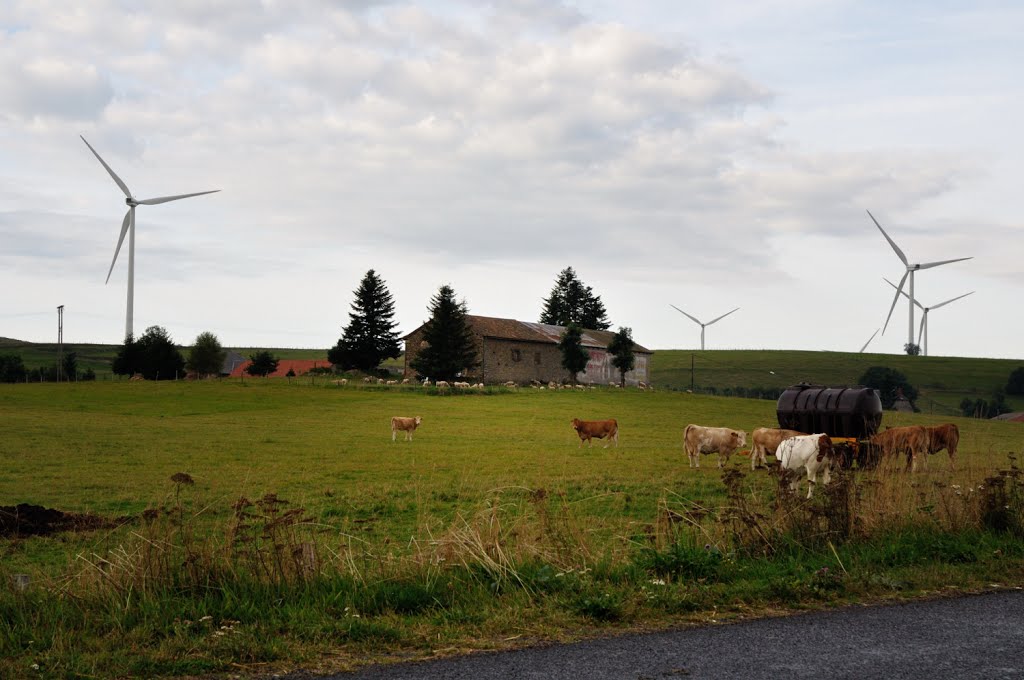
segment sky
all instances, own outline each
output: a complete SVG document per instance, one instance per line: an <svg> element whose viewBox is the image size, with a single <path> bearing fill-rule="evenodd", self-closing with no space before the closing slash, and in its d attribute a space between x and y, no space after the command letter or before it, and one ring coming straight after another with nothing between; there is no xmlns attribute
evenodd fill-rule
<svg viewBox="0 0 1024 680"><path fill-rule="evenodd" d="M281 0L74 3L12 0L0 6L0 336L38 342L57 340L57 305L64 305L64 342L121 343L125 329L127 240L105 285L126 208L123 194L79 138L83 135L139 199L217 189L214 194L137 209L134 328L162 325L180 345L212 330L225 346L326 348L337 342L362 275L374 268L394 295L399 332L409 333L428 318L429 299L448 283L474 314L536 321L560 271L570 265L604 302L614 329L628 325L638 343L653 349L699 349L700 328L669 305L705 320L741 308L705 331L707 348L858 351L885 320L904 267L866 212L870 211L912 262L974 258L917 272L915 296L926 307L974 291L929 315L930 355L1023 358L1024 222L1018 184L1024 176L1024 40L1024 5L1014 1L926 2L771 0L755 3L706 0L425 2ZM900 354L909 335L905 298L867 351Z"/></svg>

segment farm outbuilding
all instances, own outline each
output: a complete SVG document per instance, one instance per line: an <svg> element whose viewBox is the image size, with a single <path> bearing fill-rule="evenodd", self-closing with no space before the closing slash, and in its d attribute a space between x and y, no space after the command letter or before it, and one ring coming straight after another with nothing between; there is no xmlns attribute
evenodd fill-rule
<svg viewBox="0 0 1024 680"><path fill-rule="evenodd" d="M567 373L561 364L561 354L557 345L566 327L499 318L469 315L467 319L476 343L478 365L465 371L465 379L492 384L514 381L523 384L534 380L546 383L552 381L560 382L568 378ZM615 334L611 332L585 329L582 335L582 346L591 355L586 370L577 376L580 383L605 384L619 381L619 373L612 363L612 356L606 349ZM626 373L626 384L635 386L640 382L649 382L649 363L652 351L634 343L635 369ZM423 345L423 325L405 336L405 377L414 377L415 372L410 365Z"/></svg>
<svg viewBox="0 0 1024 680"><path fill-rule="evenodd" d="M269 374L267 377L286 377L289 370L293 371L296 376L300 376L304 375L314 368L332 368L333 364L326 359L316 360L306 360L284 359L279 360L277 368L274 372ZM243 363L236 365L230 373L230 377L241 377L252 362L247 358Z"/></svg>

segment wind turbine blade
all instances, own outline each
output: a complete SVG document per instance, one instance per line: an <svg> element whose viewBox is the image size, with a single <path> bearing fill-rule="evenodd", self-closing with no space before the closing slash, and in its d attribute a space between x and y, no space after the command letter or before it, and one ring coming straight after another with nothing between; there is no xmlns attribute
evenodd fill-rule
<svg viewBox="0 0 1024 680"><path fill-rule="evenodd" d="M146 199L137 201L137 203L145 205L154 205L168 202L196 196L219 192L221 190L213 190L188 194Z"/></svg>
<svg viewBox="0 0 1024 680"><path fill-rule="evenodd" d="M127 198L131 198L131 193L126 185L116 174L110 167L81 135L79 136L107 171L116 183L121 189Z"/></svg>
<svg viewBox="0 0 1024 680"><path fill-rule="evenodd" d="M131 209L129 209L124 218L119 238L105 284L109 282L113 267L116 262L119 252L130 225Z"/></svg>
<svg viewBox="0 0 1024 680"><path fill-rule="evenodd" d="M904 274L898 287L891 306L885 323L882 330L883 336L896 304L902 291L903 286L910 273L909 269Z"/></svg>
<svg viewBox="0 0 1024 680"><path fill-rule="evenodd" d="M882 329L877 329L869 338L862 347L859 352L863 353L864 351L870 343L879 332Z"/></svg>
<svg viewBox="0 0 1024 680"><path fill-rule="evenodd" d="M873 221L894 250L905 266L909 266L908 260L902 251L883 229L878 222L868 210L867 212Z"/></svg>
<svg viewBox="0 0 1024 680"><path fill-rule="evenodd" d="M952 302L971 295L974 291L970 292L940 303L935 305L929 308L933 310L946 305Z"/></svg>
<svg viewBox="0 0 1024 680"><path fill-rule="evenodd" d="M710 325L722 319L740 309L741 308L736 308L731 311L724 314L711 321L704 325Z"/></svg>
<svg viewBox="0 0 1024 680"><path fill-rule="evenodd" d="M675 306L670 304L671 308L672 307L699 325L705 326L698 319Z"/></svg>
<svg viewBox="0 0 1024 680"><path fill-rule="evenodd" d="M927 313L922 315L922 319L919 328L919 332L916 345L921 346L921 342L927 322Z"/></svg>
<svg viewBox="0 0 1024 680"><path fill-rule="evenodd" d="M917 269L926 269L931 268L950 263L968 260L974 257L967 257L965 258L960 258L942 261L928 263L917 265Z"/></svg>
<svg viewBox="0 0 1024 680"><path fill-rule="evenodd" d="M920 309L924 310L926 308L914 298L913 303ZM897 289L897 286L887 279L883 277L883 278L892 288ZM904 297L909 299L909 295L903 291L899 291Z"/></svg>

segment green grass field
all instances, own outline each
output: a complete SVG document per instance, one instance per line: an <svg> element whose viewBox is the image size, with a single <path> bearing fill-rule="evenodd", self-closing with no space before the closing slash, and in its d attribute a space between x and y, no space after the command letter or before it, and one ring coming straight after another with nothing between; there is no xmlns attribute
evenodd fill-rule
<svg viewBox="0 0 1024 680"><path fill-rule="evenodd" d="M859 515L846 532L805 533L837 502L819 494L811 504L776 499L777 483L764 471L749 473L749 458L736 455L728 466L747 473L730 483L706 456L699 471L688 469L680 438L687 422L751 429L774 424L774 402L706 396L664 390L512 391L443 395L417 388L334 386L327 382L248 379L229 381L0 385L0 462L0 506L26 503L126 520L120 527L29 538L0 538L0 578L27 573L35 586L26 593L0 589L0 673L19 677L35 662L53 676L172 675L284 668L297 663L343 667L399 651L416 656L531 641L568 639L612 628L643 628L781 607L798 607L918 594L956 584L959 589L1024 581L1024 547L1010 529L992 532L980 490L997 469L1007 469L1006 506L1024 514L1008 454L1022 451L1024 424L957 419L963 437L956 471L942 453L914 476L884 471L858 478ZM231 538L237 498L261 499L268 493L306 510L295 527L269 511L255 520L265 532L244 545ZM615 417L621 426L619 447L579 447L570 419ZM294 567L265 567L277 545L298 550L305 543L317 546L316 577L298 577ZM391 441L391 415L423 416L413 442ZM885 424L936 423L949 418L886 413ZM204 615L238 633L229 644L198 624ZM196 484L179 488L169 478L182 471ZM154 522L139 519L144 510L163 509ZM747 535L752 525L771 538Z"/></svg>

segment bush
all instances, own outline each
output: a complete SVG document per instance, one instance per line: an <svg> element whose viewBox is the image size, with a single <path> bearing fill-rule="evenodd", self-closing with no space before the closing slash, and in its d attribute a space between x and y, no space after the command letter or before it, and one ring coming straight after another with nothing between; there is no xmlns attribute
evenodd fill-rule
<svg viewBox="0 0 1024 680"><path fill-rule="evenodd" d="M695 580L713 582L720 580L723 563L723 557L720 551L713 546L700 547L687 541L678 541L663 549L647 548L641 553L637 561L639 565L654 575L687 581Z"/></svg>

